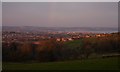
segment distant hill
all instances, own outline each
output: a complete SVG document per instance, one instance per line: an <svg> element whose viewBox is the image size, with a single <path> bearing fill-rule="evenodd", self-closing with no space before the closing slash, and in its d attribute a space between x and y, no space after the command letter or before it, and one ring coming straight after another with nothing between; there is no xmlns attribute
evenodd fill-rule
<svg viewBox="0 0 120 72"><path fill-rule="evenodd" d="M14 31L27 32L46 32L51 31L52 32L56 31L69 32L74 32L72 31L77 32L117 32L118 30L118 28L114 28L110 27L112 28L108 27L41 27L27 26L20 26L22 27L16 26L3 26L2 29L4 31Z"/></svg>

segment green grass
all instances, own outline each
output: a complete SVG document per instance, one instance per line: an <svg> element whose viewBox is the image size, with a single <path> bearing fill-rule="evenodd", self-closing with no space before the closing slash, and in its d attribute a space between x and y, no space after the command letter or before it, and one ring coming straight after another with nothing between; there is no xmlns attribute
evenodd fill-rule
<svg viewBox="0 0 120 72"><path fill-rule="evenodd" d="M95 59L81 60L70 61L58 62L54 62L40 63L5 63L4 61L3 66L3 70L119 70L118 62L118 58L116 57L113 57L109 58L102 59L98 58L100 59Z"/></svg>
<svg viewBox="0 0 120 72"><path fill-rule="evenodd" d="M73 49L78 47L82 47L82 40L80 39L78 40L77 40L66 42L64 43L66 47L70 48L74 48Z"/></svg>

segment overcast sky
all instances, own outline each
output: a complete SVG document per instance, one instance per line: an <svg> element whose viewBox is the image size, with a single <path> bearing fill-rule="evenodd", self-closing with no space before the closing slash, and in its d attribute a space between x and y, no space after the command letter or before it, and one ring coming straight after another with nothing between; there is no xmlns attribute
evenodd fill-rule
<svg viewBox="0 0 120 72"><path fill-rule="evenodd" d="M3 2L2 5L2 15L3 26L32 26L49 27L118 27L118 3L116 2L56 2L47 2L49 3L45 2Z"/></svg>

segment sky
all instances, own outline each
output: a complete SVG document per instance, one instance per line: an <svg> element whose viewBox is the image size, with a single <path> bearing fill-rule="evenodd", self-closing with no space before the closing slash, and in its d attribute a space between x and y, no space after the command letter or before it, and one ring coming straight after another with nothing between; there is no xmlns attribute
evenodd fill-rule
<svg viewBox="0 0 120 72"><path fill-rule="evenodd" d="M119 2L119 0L2 0L2 2Z"/></svg>
<svg viewBox="0 0 120 72"><path fill-rule="evenodd" d="M0 1L0 72L2 69L2 31L1 33L2 30L2 26L1 28L2 24L2 3Z"/></svg>
<svg viewBox="0 0 120 72"><path fill-rule="evenodd" d="M118 3L116 2L3 2L2 5L2 25L5 26L31 26L48 27L118 27Z"/></svg>
<svg viewBox="0 0 120 72"><path fill-rule="evenodd" d="M2 2L0 2L0 28L2 25ZM0 30L1 32L1 27Z"/></svg>

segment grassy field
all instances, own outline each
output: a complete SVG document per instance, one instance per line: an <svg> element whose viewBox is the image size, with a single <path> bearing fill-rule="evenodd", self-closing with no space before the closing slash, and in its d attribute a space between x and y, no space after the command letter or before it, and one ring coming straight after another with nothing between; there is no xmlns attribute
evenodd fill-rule
<svg viewBox="0 0 120 72"><path fill-rule="evenodd" d="M64 43L66 47L73 49L78 47L82 47L82 40L77 40L73 41L69 41Z"/></svg>
<svg viewBox="0 0 120 72"><path fill-rule="evenodd" d="M100 59L95 59L81 60L68 61L60 62L54 62L40 63L5 63L4 61L3 66L3 70L119 70L118 62L118 58L116 57L113 57L109 58L102 59L98 58Z"/></svg>

